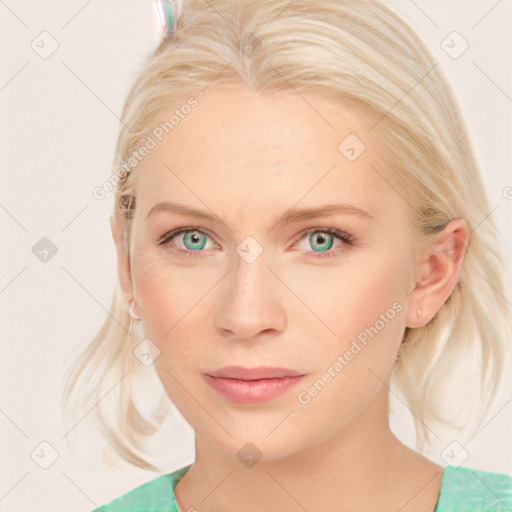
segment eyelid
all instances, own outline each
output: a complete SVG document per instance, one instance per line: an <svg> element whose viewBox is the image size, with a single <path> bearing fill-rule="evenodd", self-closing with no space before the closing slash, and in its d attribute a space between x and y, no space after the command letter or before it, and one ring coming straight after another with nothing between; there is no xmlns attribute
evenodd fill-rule
<svg viewBox="0 0 512 512"><path fill-rule="evenodd" d="M319 227L309 228L302 232L299 236L300 236L299 241L309 234L317 232L330 234L340 239L346 243L355 244L356 240L354 236L347 232L343 230L333 227L327 227Z"/></svg>
<svg viewBox="0 0 512 512"><path fill-rule="evenodd" d="M192 231L196 231L203 234L207 236L213 240L216 241L214 236L207 230L191 226L186 226L184 227L176 228L168 231L158 238L157 242L162 245L166 244L169 241L173 239L179 235L184 232Z"/></svg>

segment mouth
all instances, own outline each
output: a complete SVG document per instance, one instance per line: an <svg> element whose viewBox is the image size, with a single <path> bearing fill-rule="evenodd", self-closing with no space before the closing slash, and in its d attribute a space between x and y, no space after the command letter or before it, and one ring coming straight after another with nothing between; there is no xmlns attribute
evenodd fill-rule
<svg viewBox="0 0 512 512"><path fill-rule="evenodd" d="M263 402L271 400L283 394L289 389L299 382L306 375L293 370L282 368L269 367L247 368L231 366L219 369L208 374L204 374L204 379L212 388L223 396L231 401L239 403L248 403Z"/></svg>

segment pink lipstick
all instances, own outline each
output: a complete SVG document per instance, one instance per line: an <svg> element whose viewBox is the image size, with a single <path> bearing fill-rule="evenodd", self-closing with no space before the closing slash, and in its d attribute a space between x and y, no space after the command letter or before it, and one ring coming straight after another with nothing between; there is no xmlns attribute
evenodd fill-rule
<svg viewBox="0 0 512 512"><path fill-rule="evenodd" d="M305 375L290 369L283 368L269 367L246 368L238 366L228 366L204 375L205 381L215 390L233 402L244 403L252 403L268 401L273 399L283 394L289 389L299 382Z"/></svg>

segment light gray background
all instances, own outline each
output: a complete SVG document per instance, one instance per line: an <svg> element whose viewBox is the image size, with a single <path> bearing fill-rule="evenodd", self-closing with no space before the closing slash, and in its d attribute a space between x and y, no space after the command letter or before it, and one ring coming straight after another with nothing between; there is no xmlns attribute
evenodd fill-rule
<svg viewBox="0 0 512 512"><path fill-rule="evenodd" d="M107 221L112 207L112 194L102 201L93 198L91 191L108 178L122 104L144 56L156 46L161 34L155 6L152 0L49 0L43 3L26 0L0 0L2 64L0 71L1 151L0 225L1 237L0 295L2 346L0 377L0 428L1 436L0 511L88 511L156 475L146 471L81 468L68 453L63 442L58 413L63 371L73 357L94 335L105 317L115 282L115 254ZM482 167L491 206L510 259L511 249L510 227L512 216L511 128L512 90L510 63L512 5L509 1L483 0L394 0L391 4L409 20L431 47L455 90L467 120ZM470 457L464 465L486 470L512 473L512 383L510 377L488 418L488 424L466 447ZM159 439L168 449L159 455L168 472L193 461L192 431L176 414ZM450 58L440 43L455 30L469 43L469 49L457 59ZM29 455L44 441L49 442L59 456L47 470L41 468ZM43 237L49 237L59 250L46 264L36 259L31 248ZM407 442L412 438L406 414L399 414L392 424ZM42 32L47 31L58 43L58 50L43 60L31 46L47 52L51 42ZM52 452L45 445L36 450L42 462ZM444 465L439 448L429 456ZM440 439L447 445L455 438Z"/></svg>

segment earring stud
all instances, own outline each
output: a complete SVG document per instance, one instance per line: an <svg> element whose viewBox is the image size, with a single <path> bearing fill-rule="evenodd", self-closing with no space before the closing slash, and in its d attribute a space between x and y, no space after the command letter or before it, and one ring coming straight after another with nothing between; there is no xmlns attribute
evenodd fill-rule
<svg viewBox="0 0 512 512"><path fill-rule="evenodd" d="M420 308L417 312L418 319L420 317L422 313L422 311Z"/></svg>
<svg viewBox="0 0 512 512"><path fill-rule="evenodd" d="M129 306L128 310L130 315L133 319L139 320L142 318L138 315L137 310L138 312L138 307L134 299L132 297L129 301Z"/></svg>

